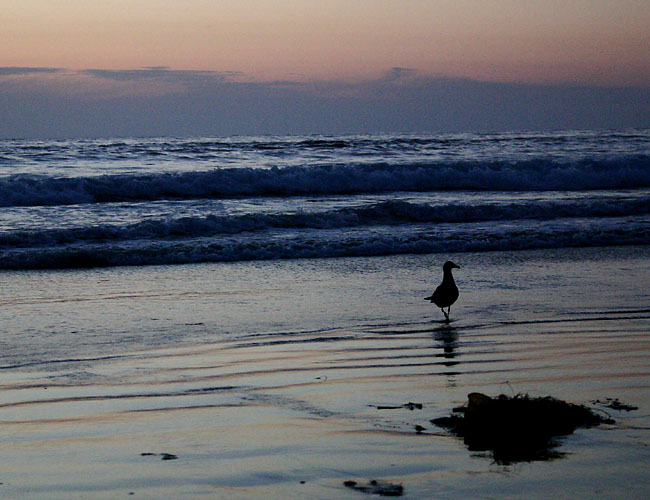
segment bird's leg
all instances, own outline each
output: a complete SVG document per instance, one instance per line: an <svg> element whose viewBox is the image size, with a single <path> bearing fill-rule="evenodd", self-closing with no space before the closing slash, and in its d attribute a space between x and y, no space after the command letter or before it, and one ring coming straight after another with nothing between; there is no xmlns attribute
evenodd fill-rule
<svg viewBox="0 0 650 500"><path fill-rule="evenodd" d="M448 313L443 309L445 308L441 308L441 310L443 313L445 317L445 321L448 323L450 321Z"/></svg>

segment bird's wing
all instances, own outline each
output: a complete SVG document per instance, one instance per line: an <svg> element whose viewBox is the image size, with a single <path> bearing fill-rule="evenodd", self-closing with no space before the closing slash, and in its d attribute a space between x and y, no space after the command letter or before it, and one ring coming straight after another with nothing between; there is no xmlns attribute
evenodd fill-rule
<svg viewBox="0 0 650 500"><path fill-rule="evenodd" d="M432 303L437 301L440 293L440 290L441 286L438 286L432 294L431 296L425 298L425 300L428 300L432 302Z"/></svg>

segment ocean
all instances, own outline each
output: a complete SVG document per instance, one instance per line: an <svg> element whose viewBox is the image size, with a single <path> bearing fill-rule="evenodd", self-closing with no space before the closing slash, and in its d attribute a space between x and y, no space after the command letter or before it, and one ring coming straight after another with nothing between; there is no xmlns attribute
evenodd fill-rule
<svg viewBox="0 0 650 500"><path fill-rule="evenodd" d="M624 131L425 135L335 136L167 139L132 139L53 141L1 141L0 150L0 269L45 269L332 257L646 244L650 241L650 130Z"/></svg>
<svg viewBox="0 0 650 500"><path fill-rule="evenodd" d="M343 481L381 479L404 485L404 498L520 498L523 490L532 498L646 498L650 493L647 469L650 438L650 130L612 130L517 133L129 139L85 139L61 141L5 140L0 142L0 497L29 499L197 498L359 498ZM617 421L559 439L553 459L504 464L436 428L431 421L460 405L474 392L553 396L589 406ZM442 279L442 264L450 258L461 267L453 272L461 294L446 325L440 310L423 300Z"/></svg>

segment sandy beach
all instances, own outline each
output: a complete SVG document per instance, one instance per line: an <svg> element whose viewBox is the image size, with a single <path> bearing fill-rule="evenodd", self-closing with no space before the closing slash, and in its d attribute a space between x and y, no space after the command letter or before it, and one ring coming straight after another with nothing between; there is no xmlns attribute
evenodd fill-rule
<svg viewBox="0 0 650 500"><path fill-rule="evenodd" d="M647 247L457 255L461 299L452 309L452 325L442 324L442 314L420 300L440 274L433 266L440 256L415 256L264 263L215 264L122 270L16 273L11 281L14 295L3 298L3 315L20 317L27 330L35 309L50 311L50 321L74 322L77 334L57 339L62 352L41 361L11 365L11 334L6 335L0 402L0 490L3 498L29 499L114 498L373 498L343 485L344 481L384 480L404 486L403 498L521 498L523 490L531 498L645 498L650 491L647 475L650 417L648 355L650 351L649 268ZM461 441L430 422L465 402L469 392L548 395L593 407L617 420L615 424L579 430L560 441L556 460L499 464L487 453L471 453ZM76 319L64 315L70 299L50 301L46 287L37 296L26 282L88 282L100 274L105 295L115 285L124 296L103 296L90 286ZM99 316L122 310L126 302L133 308L104 326L114 332L114 344L83 346L84 327L92 337ZM220 276L231 283L238 272L259 284L246 298L206 278ZM151 328L159 328L158 346L146 346L137 335ZM606 406L613 398L639 409L628 411ZM241 313L266 296L251 320ZM73 356L63 356L68 341L80 343ZM148 322L137 318L139 307L149 310ZM192 273L202 277L193 282L177 279ZM163 277L175 273L171 290ZM165 310L169 319L156 317Z"/></svg>

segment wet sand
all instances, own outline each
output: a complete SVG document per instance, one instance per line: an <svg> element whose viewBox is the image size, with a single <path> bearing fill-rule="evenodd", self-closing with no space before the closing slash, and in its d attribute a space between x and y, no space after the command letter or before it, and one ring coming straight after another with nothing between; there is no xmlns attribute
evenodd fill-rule
<svg viewBox="0 0 650 500"><path fill-rule="evenodd" d="M474 271L474 281L460 277L461 298L450 325L443 324L431 309L410 321L365 323L284 334L256 333L206 342L191 341L175 347L117 352L48 364L3 368L0 401L0 497L22 499L339 498L374 498L344 486L345 480L366 481L374 478L404 485L404 498L520 498L524 490L529 498L646 498L650 492L647 470L650 445L650 336L650 309L644 307L648 289L631 285L619 304L604 308L596 298L591 306L555 311L536 309L532 276L513 284L519 293L491 290ZM464 403L468 392L550 395L598 409L616 419L616 424L581 430L561 440L558 450L565 455L554 460L499 465L486 453L471 453L462 442L430 422ZM577 271L593 282L595 295L605 271L620 275L621 265L603 257ZM647 263L642 251L622 261L638 275ZM633 411L617 410L604 405L610 397L639 408ZM536 266L512 263L511 274ZM505 305L516 296L520 307L507 309ZM569 258L558 265L572 268ZM471 290L485 290L479 298ZM591 275L585 269L600 269Z"/></svg>

